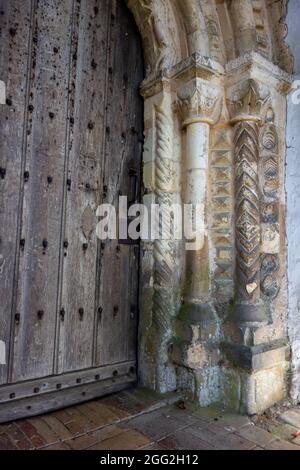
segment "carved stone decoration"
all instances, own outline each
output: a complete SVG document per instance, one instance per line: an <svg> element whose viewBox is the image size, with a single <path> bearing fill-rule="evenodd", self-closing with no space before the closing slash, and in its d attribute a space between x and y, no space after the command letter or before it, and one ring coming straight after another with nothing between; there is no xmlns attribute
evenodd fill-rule
<svg viewBox="0 0 300 470"><path fill-rule="evenodd" d="M261 270L262 276L264 276L277 272L279 269L279 259L278 255L274 254L267 254L262 257L261 264Z"/></svg>
<svg viewBox="0 0 300 470"><path fill-rule="evenodd" d="M267 129L263 136L263 140L262 144L265 149L270 150L275 148L276 144L276 137L274 134L273 129Z"/></svg>
<svg viewBox="0 0 300 470"><path fill-rule="evenodd" d="M221 63L224 63L226 57L224 44L222 40L222 34L219 15L215 4L209 0L204 0L201 4L201 9L203 13L205 19L205 23L207 34L210 40L209 46L210 48L210 55Z"/></svg>
<svg viewBox="0 0 300 470"><path fill-rule="evenodd" d="M232 123L234 123L234 160L235 182L235 225L236 247L236 285L237 305L240 303L248 305L249 314L242 314L247 321L255 321L260 317L257 306L260 302L260 243L261 239L259 181L258 167L259 159L259 124L261 120L261 112L268 98L268 93L263 91L252 79L231 91L233 98L227 101ZM247 311L247 306L243 305L243 312Z"/></svg>
<svg viewBox="0 0 300 470"><path fill-rule="evenodd" d="M161 71L169 68L180 60L180 47L176 40L176 26L174 17L168 1L146 0L127 0L128 6L133 13L140 30L143 39L145 59L147 70L146 70L148 78L153 78Z"/></svg>
<svg viewBox="0 0 300 470"><path fill-rule="evenodd" d="M166 364L168 360L168 354L167 350L169 341L172 333L171 324L174 313L174 306L172 290L172 277L175 267L175 261L172 244L169 233L165 233L166 228L164 224L159 223L160 237L155 240L154 245L154 286L153 309L153 325L157 333L156 337L158 353L160 364ZM168 207L172 204L170 188L170 182L172 182L172 153L173 149L172 122L162 106L155 107L156 127L156 158L155 181L155 188L156 204L159 204L163 219L169 216L169 212ZM158 367L157 374L157 386L160 390L160 375L164 373L164 367ZM163 383L164 378L161 377Z"/></svg>
<svg viewBox="0 0 300 470"><path fill-rule="evenodd" d="M258 132L257 123L244 121L235 125L235 196L236 230L237 268L238 293L240 300L246 300L259 301L260 242L260 214L258 188Z"/></svg>
<svg viewBox="0 0 300 470"><path fill-rule="evenodd" d="M280 287L278 281L277 276L273 275L267 275L261 282L261 290L263 294L271 299L274 299L278 295Z"/></svg>
<svg viewBox="0 0 300 470"><path fill-rule="evenodd" d="M263 294L271 299L275 299L279 292L280 288L278 279L277 274L279 270L279 259L278 255L274 254L267 254L262 257L261 263L261 278L262 276L261 285L261 290Z"/></svg>
<svg viewBox="0 0 300 470"><path fill-rule="evenodd" d="M293 61L291 54L284 41L286 33L286 26L285 21L287 0L276 1L272 0L241 0L230 1L218 0L126 0L128 6L134 15L135 19L143 40L147 75L153 77L164 69L174 65L195 52L207 57L212 57L223 65L229 60L242 56L250 51L256 51L291 74Z"/></svg>
<svg viewBox="0 0 300 470"><path fill-rule="evenodd" d="M292 73L293 67L293 57L290 49L288 45L285 41L287 33L287 26L285 20L287 14L287 10L288 0L283 0L274 2L273 0L265 0L267 8L269 20L269 23L273 25L271 32L271 38L273 45L272 51L273 53L272 62L279 64L281 68L285 70L289 73Z"/></svg>
<svg viewBox="0 0 300 470"><path fill-rule="evenodd" d="M264 153L263 157L264 163L264 167L263 169L264 173L263 192L266 197L275 199L277 196L279 185L279 177L278 156L277 152L278 148L278 138L276 129L274 123L274 113L271 107L267 110L266 121L264 128L262 136L262 146Z"/></svg>
<svg viewBox="0 0 300 470"><path fill-rule="evenodd" d="M252 2L253 14L255 24L257 47L260 53L264 56L270 59L272 52L272 46L271 44L269 27L267 19L267 9L264 0L256 0Z"/></svg>
<svg viewBox="0 0 300 470"><path fill-rule="evenodd" d="M278 192L279 188L278 141L278 136L276 128L274 124L274 113L271 107L267 111L264 126L262 130L261 138L263 174L262 183L263 187L262 190L265 199L262 204L261 217L263 230L261 250L267 253L261 260L261 292L270 299L276 298L280 289L278 278L279 264L279 257L277 253L279 250L280 237L279 224L279 209Z"/></svg>
<svg viewBox="0 0 300 470"><path fill-rule="evenodd" d="M219 119L222 108L222 97L220 96L220 92L218 88L208 85L200 79L194 79L178 91L178 95L177 108L181 115L184 126L190 123L194 120L208 123L209 124L213 124Z"/></svg>
<svg viewBox="0 0 300 470"><path fill-rule="evenodd" d="M261 206L261 221L264 223L276 223L278 222L279 214L279 210L278 203L272 203L274 202L270 203L262 203Z"/></svg>
<svg viewBox="0 0 300 470"><path fill-rule="evenodd" d="M264 96L262 96L262 92L259 88L258 84L254 80L250 79L246 83L241 89L237 89L234 95L232 100L228 100L228 106L231 117L232 123L240 121L247 120L253 121L254 120L259 122L261 119L261 113L264 106L268 98L268 93L264 90Z"/></svg>
<svg viewBox="0 0 300 470"><path fill-rule="evenodd" d="M234 202L232 192L233 180L232 169L232 129L225 125L213 128L211 132L210 165L210 203L212 208L211 213L211 224L212 242L215 250L214 267L214 285L215 297L219 304L230 300L234 295L233 274L234 230L232 222Z"/></svg>
<svg viewBox="0 0 300 470"><path fill-rule="evenodd" d="M206 31L205 19L201 9L199 7L197 0L177 0L178 10L183 20L184 25L187 33L187 40L189 47L189 53L191 54L197 51L201 53L202 55L206 55L209 50L209 39L208 35Z"/></svg>
<svg viewBox="0 0 300 470"><path fill-rule="evenodd" d="M267 150L272 150L276 151L277 149L278 142L278 138L275 126L274 125L274 114L272 108L269 108L266 114L266 125L263 133L262 142L263 148Z"/></svg>
<svg viewBox="0 0 300 470"><path fill-rule="evenodd" d="M270 198L276 198L279 184L278 165L276 157L270 157L265 160L264 167L264 195Z"/></svg>

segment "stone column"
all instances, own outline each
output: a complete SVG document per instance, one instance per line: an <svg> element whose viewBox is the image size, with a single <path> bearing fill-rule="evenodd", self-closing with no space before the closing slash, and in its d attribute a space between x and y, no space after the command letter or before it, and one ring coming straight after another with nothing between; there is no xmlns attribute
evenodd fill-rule
<svg viewBox="0 0 300 470"><path fill-rule="evenodd" d="M197 205L199 227L195 226L195 221L193 216L193 225L197 230L197 237L194 242L186 240L186 274L185 297L186 303L196 306L205 315L209 309L208 305L210 289L207 222L208 166L209 142L210 127L219 117L221 105L219 89L210 85L201 79L196 78L178 90L179 105L182 121L182 125L186 130L185 166L186 174L184 203L192 206L194 215Z"/></svg>
<svg viewBox="0 0 300 470"><path fill-rule="evenodd" d="M159 391L169 391L173 369L168 360L168 346L172 333L172 319L175 314L174 289L175 289L174 281L175 261L174 245L170 237L170 233L161 221L159 221L159 237L154 242L153 252L154 262L154 286L152 323L155 333L157 349L156 380L156 389ZM155 201L159 206L162 220L168 220L170 212L170 207L174 199L172 189L174 185L173 178L173 130L171 116L171 108L165 102L155 107L156 141L155 178Z"/></svg>
<svg viewBox="0 0 300 470"><path fill-rule="evenodd" d="M266 316L263 304L260 297L260 245L261 237L260 214L259 177L259 124L261 120L261 113L262 107L268 96L262 97L257 83L249 79L241 88L235 100L228 102L231 116L231 121L234 126L234 168L235 190L235 229L236 251L236 284L235 317L238 322L266 322Z"/></svg>
<svg viewBox="0 0 300 470"><path fill-rule="evenodd" d="M169 80L164 78L143 86L142 91L145 101L145 137L143 161L143 180L145 192L143 198L143 202L148 210L148 220L154 230L154 220L157 224L158 233L149 233L150 239L142 241L142 275L140 321L140 329L143 330L139 355L140 371L140 380L143 385L162 393L174 390L176 386L175 366L169 361L168 349L170 340L173 335L172 322L176 314L176 308L178 293L178 262L176 258L176 244L170 235L170 227L165 222L169 220L171 205L178 201L179 181L179 163L176 156L176 152L171 91ZM160 217L152 211L154 205L158 206Z"/></svg>
<svg viewBox="0 0 300 470"><path fill-rule="evenodd" d="M195 209L198 205L198 215L201 225L199 229L198 239L186 242L191 247L191 251L186 249L187 272L185 289L186 294L186 300L191 303L203 303L207 302L209 287L207 229L207 224L205 210L207 191L208 144L209 140L209 124L200 120L195 122L186 123L186 177L185 204L189 204L193 209L193 216L192 221L195 229Z"/></svg>
<svg viewBox="0 0 300 470"><path fill-rule="evenodd" d="M197 77L186 82L177 89L177 108L184 137L182 146L183 186L183 203L193 208L192 214L197 209L197 215L198 219L194 226L197 236L193 239L184 239L185 274L182 292L183 296L183 303L176 319L174 341L172 349L172 360L176 363L177 379L178 387L187 380L192 384L188 392L192 398L197 400L201 405L205 406L211 403L215 397L216 389L210 397L206 394L208 382L213 382L217 376L218 348L214 348L212 343L216 340L218 325L211 296L209 237L208 220L209 214L209 151L210 131L211 127L220 117L223 96L221 92L217 74L211 73L208 82L206 73L199 67L196 71L192 70Z"/></svg>
<svg viewBox="0 0 300 470"><path fill-rule="evenodd" d="M285 73L257 54L250 54L226 65L226 88L227 104L234 135L233 152L234 156L233 167L235 208L234 212L235 226L235 295L233 305L229 306L224 325L224 341L220 344L224 353L224 366L221 376L221 383L225 398L230 383L231 406L250 414L259 413L286 395L286 374L288 363L286 330L283 319L286 311L285 243L284 236L284 203L285 115L285 94L289 86L289 78Z"/></svg>

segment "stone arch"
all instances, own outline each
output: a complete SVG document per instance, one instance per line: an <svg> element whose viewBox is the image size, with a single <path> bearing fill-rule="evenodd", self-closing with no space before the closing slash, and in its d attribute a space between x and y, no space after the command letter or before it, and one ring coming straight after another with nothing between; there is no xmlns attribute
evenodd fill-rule
<svg viewBox="0 0 300 470"><path fill-rule="evenodd" d="M291 73L292 65L292 58L284 42L286 28L284 20L286 13L286 0L276 2L270 0L137 0L126 0L129 8L134 16L143 40L147 75L153 77L163 69L167 69L196 52L204 56L211 57L223 65L232 60L250 51L256 51L285 70Z"/></svg>

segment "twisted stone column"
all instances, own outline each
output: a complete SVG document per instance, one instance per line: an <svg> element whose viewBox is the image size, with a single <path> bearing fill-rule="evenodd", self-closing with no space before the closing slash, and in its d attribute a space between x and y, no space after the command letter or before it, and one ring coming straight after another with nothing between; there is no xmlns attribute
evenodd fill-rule
<svg viewBox="0 0 300 470"><path fill-rule="evenodd" d="M172 336L172 319L175 313L173 276L175 267L175 258L173 241L170 237L169 225L162 222L169 220L170 212L170 207L172 203L173 171L173 127L168 106L155 106L155 113L156 136L155 151L155 201L159 208L161 216L158 223L159 231L159 235L154 241L153 255L154 259L154 286L152 324L155 331L155 344L157 361L155 378L156 382L156 389L161 392L167 391L169 386L168 383L172 378L168 355L168 347L170 339Z"/></svg>
<svg viewBox="0 0 300 470"><path fill-rule="evenodd" d="M154 308L153 321L157 326L162 335L167 335L170 328L171 317L174 309L170 290L172 275L174 268L174 255L172 252L172 243L170 239L170 234L167 230L167 225L159 222L159 237L154 240L154 259L155 263L154 282L154 287L155 291L154 298ZM161 220L167 220L169 216L169 208L172 204L170 188L172 181L172 127L170 119L166 112L160 107L155 107L156 119L156 147L155 188L156 202L159 206L162 217Z"/></svg>

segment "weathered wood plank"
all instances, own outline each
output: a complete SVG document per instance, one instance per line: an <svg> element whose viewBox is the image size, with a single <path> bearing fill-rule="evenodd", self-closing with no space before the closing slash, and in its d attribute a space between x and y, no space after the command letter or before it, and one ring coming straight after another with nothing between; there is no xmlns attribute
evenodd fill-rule
<svg viewBox="0 0 300 470"><path fill-rule="evenodd" d="M20 182L22 178L23 168L22 160L24 143L24 119L26 115L27 99L27 72L29 59L28 50L30 42L31 0L0 0L0 61L1 79L5 82L7 91L7 104L0 106L0 166L2 170L0 178L0 297L0 340L5 343L6 357L6 364L0 364L0 384L6 383L8 376L8 366L10 345L10 337L13 300L15 292L14 277L15 264L18 248L17 242L18 234L18 212L20 201Z"/></svg>
<svg viewBox="0 0 300 470"><path fill-rule="evenodd" d="M141 47L136 30L133 26L131 16L122 2L117 2L115 13L111 20L109 68L112 72L109 83L107 102L107 126L109 130L106 136L104 171L104 180L107 187L107 194L106 201L113 204L117 207L119 194L127 196L129 203L138 201L140 189L142 122L142 100L139 95L139 86L143 77L143 64L141 58ZM113 362L118 362L122 358L135 357L136 351L136 343L138 271L134 256L136 249L127 245L120 245L118 241L106 241L101 261L101 286L99 303L102 308L101 322L98 326L96 360L96 364L107 364ZM131 172L134 165L136 176ZM128 61L128 57L137 59Z"/></svg>
<svg viewBox="0 0 300 470"><path fill-rule="evenodd" d="M13 362L12 381L26 380L53 374L53 365L55 326L57 307L57 293L61 224L63 179L64 169L68 95L68 80L69 76L68 65L70 52L69 43L73 4L72 0L50 0L46 2L37 2L34 14L34 21L30 85L29 116L27 124L27 148L25 169L28 173L28 180L24 186L24 196L22 220L22 238L25 243L20 256L17 302L17 311L20 315L20 320L15 329L15 341Z"/></svg>
<svg viewBox="0 0 300 470"><path fill-rule="evenodd" d="M98 2L98 11L92 2L86 0L81 2L78 49L74 56L77 64L72 77L74 85L74 123L70 137L70 150L68 168L69 190L66 195L65 240L68 244L63 257L63 277L61 305L65 312L65 318L60 323L58 366L58 372L91 367L93 363L93 342L95 317L98 307L95 303L95 287L97 283L97 265L96 210L103 190L102 183L102 157L103 139L105 132L105 101L107 78L107 56L108 20L111 2L107 1Z"/></svg>
<svg viewBox="0 0 300 470"><path fill-rule="evenodd" d="M0 404L7 402L13 403L14 400L18 400L22 398L26 398L52 392L59 390L90 384L111 378L127 375L134 375L133 369L135 365L135 361L129 361L116 364L67 373L65 374L46 377L20 383L7 385L0 387Z"/></svg>
<svg viewBox="0 0 300 470"><path fill-rule="evenodd" d="M77 404L126 389L136 382L136 378L134 376L130 376L124 375L126 376L105 380L103 382L86 385L72 389L61 390L36 397L35 399L31 398L19 400L1 405L0 414L0 423L18 419L42 414Z"/></svg>
<svg viewBox="0 0 300 470"><path fill-rule="evenodd" d="M140 256L140 252L139 247L131 247L130 260L131 260L129 268L130 272L130 307L129 322L127 332L127 351L126 358L129 360L136 360L137 355L138 341L138 330L139 308L139 278Z"/></svg>

